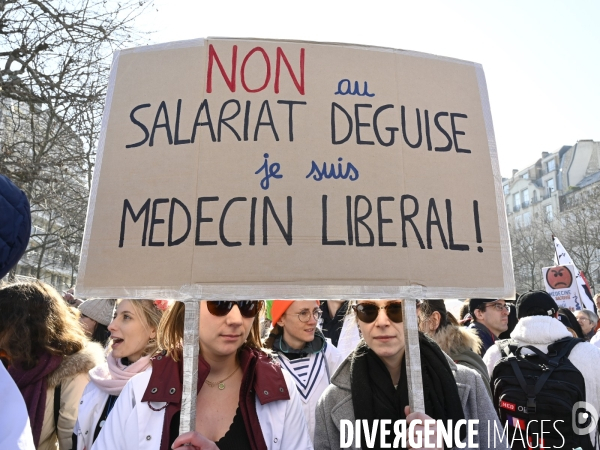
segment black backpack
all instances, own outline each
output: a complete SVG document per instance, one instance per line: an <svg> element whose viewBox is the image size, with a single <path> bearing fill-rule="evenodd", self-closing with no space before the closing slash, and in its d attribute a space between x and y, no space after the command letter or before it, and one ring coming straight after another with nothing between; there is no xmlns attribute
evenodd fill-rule
<svg viewBox="0 0 600 450"><path fill-rule="evenodd" d="M502 425L508 432L508 441L513 449L528 449L541 447L590 450L594 448L590 434L578 435L573 431L573 407L578 402L586 400L584 377L568 358L571 351L582 339L568 337L555 342L549 346L547 355L532 345L519 347L514 340L503 340L496 343L501 350L502 358L495 366L490 380L493 396L493 401ZM533 354L522 355L523 348L531 350ZM498 436L505 431L499 430Z"/></svg>

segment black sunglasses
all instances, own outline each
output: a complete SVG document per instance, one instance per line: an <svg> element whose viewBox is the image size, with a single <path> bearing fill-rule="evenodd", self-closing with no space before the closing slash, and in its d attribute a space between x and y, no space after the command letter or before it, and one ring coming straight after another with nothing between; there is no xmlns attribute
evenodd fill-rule
<svg viewBox="0 0 600 450"><path fill-rule="evenodd" d="M234 305L237 305L242 316L246 318L254 318L257 314L259 310L259 301L243 300L245 301L207 301L206 303L208 311L215 316L222 317L227 315L232 309Z"/></svg>
<svg viewBox="0 0 600 450"><path fill-rule="evenodd" d="M372 323L377 319L380 309L384 309L389 319L395 323L400 323L403 321L402 304L401 302L391 302L384 306L380 306L374 303L361 303L352 307L354 310L359 320L365 323Z"/></svg>

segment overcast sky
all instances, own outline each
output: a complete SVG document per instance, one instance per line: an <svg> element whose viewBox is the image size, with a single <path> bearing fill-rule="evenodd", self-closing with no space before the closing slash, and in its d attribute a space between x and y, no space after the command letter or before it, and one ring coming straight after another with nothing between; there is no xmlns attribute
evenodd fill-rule
<svg viewBox="0 0 600 450"><path fill-rule="evenodd" d="M154 31L150 41L156 43L210 36L271 38L342 42L399 48L447 56L482 63L486 76L502 174L509 177L513 168L520 169L535 162L543 151L556 151L563 145L572 145L583 139L600 140L600 0L556 1L550 0L504 1L438 0L341 1L325 0L278 1L248 0L201 1L197 0L155 0L155 7L146 11L136 24L143 29Z"/></svg>

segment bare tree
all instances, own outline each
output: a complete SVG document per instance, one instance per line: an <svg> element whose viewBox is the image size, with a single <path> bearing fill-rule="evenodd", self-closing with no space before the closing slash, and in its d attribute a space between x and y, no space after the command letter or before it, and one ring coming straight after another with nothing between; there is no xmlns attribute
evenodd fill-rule
<svg viewBox="0 0 600 450"><path fill-rule="evenodd" d="M600 266L599 252L600 246L600 186L593 186L572 192L563 197L561 204L560 228L556 233L567 250L578 269L584 272L593 292L595 288L593 274Z"/></svg>
<svg viewBox="0 0 600 450"><path fill-rule="evenodd" d="M59 260L72 265L73 284L84 225L88 197L112 54L117 48L142 42L142 36L133 29L133 19L149 5L148 0L124 0L120 2L101 0L0 0L0 99L1 123L0 172L10 177L29 197L33 213L39 222L32 235L29 262L34 261L38 278L44 266L55 264Z"/></svg>
<svg viewBox="0 0 600 450"><path fill-rule="evenodd" d="M542 276L542 268L554 265L554 246L552 240L552 235L556 235L567 250L577 268L585 273L593 293L595 289L595 275L600 269L600 185L593 185L582 189L574 189L560 197L560 211L550 222L542 211L535 212L530 223L517 222L509 227L511 242L515 280L518 292L533 289L544 289L545 285Z"/></svg>

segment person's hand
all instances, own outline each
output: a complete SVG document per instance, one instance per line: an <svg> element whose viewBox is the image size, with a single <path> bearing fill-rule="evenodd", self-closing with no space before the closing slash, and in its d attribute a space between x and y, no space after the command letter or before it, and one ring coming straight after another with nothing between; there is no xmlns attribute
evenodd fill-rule
<svg viewBox="0 0 600 450"><path fill-rule="evenodd" d="M433 431L433 434L426 436L424 422L426 420L434 420L426 414L419 412L410 413L410 406L406 406L404 411L406 416L407 430L411 422L415 420L421 420L421 424L414 427L415 437L413 437L413 441L417 441L415 433L420 432L422 439L422 447L419 448L411 447L408 438L407 441L407 448L415 450L425 449L426 440L435 446L427 448L427 450L444 450L443 439L441 448L436 446L438 433L437 422L428 428Z"/></svg>
<svg viewBox="0 0 600 450"><path fill-rule="evenodd" d="M195 431L190 431L179 436L174 442L172 447L173 449L188 450L219 450L216 444L205 437L201 434Z"/></svg>

